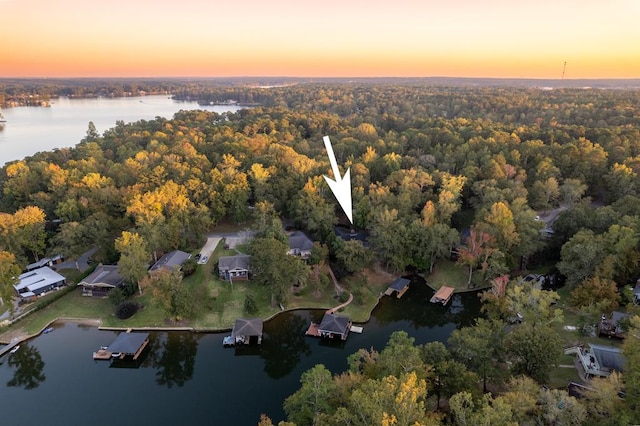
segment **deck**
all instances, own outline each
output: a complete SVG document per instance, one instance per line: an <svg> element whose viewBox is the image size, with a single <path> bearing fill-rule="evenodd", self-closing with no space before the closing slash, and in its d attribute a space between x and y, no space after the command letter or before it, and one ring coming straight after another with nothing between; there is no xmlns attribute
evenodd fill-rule
<svg viewBox="0 0 640 426"><path fill-rule="evenodd" d="M304 335L316 337L320 337L320 333L319 331L318 324L311 322L311 323L308 329Z"/></svg>

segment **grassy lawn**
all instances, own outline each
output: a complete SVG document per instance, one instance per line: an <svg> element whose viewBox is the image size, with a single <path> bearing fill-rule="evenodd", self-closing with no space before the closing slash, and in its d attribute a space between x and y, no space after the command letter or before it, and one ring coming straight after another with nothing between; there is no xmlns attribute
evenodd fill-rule
<svg viewBox="0 0 640 426"><path fill-rule="evenodd" d="M582 383L576 368L565 368L557 367L550 371L549 381L547 385L551 388L558 389L562 389L566 388L567 384L571 381ZM572 362L569 364L573 364L573 360Z"/></svg>
<svg viewBox="0 0 640 426"><path fill-rule="evenodd" d="M424 276L429 286L436 290L443 286L447 286L455 288L456 292L465 291L469 290L467 286L468 274L468 270L466 267L462 267L450 260L444 259L441 260L435 265L431 274L425 273Z"/></svg>

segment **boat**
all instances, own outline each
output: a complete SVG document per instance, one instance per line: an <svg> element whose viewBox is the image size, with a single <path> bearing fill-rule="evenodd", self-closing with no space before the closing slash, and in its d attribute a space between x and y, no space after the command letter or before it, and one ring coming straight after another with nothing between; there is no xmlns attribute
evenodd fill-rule
<svg viewBox="0 0 640 426"><path fill-rule="evenodd" d="M223 346L226 347L230 347L235 345L235 340L233 336L229 335L230 336L225 336L223 339Z"/></svg>
<svg viewBox="0 0 640 426"><path fill-rule="evenodd" d="M44 330L43 331L44 334L47 334L53 331L55 329L52 327L50 327Z"/></svg>
<svg viewBox="0 0 640 426"><path fill-rule="evenodd" d="M20 347L21 346L17 345L15 347L11 349L10 354L13 354L17 352Z"/></svg>

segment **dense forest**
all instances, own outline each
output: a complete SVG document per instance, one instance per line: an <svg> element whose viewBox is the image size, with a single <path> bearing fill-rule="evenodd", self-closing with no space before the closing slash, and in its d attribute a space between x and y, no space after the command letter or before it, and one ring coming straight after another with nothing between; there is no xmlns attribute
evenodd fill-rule
<svg viewBox="0 0 640 426"><path fill-rule="evenodd" d="M259 106L224 114L202 111L181 111L173 117L128 123L120 122L100 135L89 122L86 137L72 149L60 149L7 164L0 171L0 247L2 264L23 266L41 256L61 252L72 257L97 244L96 260L114 264L139 244L155 255L196 246L205 232L221 220L244 221L256 212L290 219L329 249L329 259L343 275L359 271L372 256L390 272L429 271L438 261L456 255L458 263L468 269L468 286L499 287L500 277L517 275L531 267L543 265L583 292L575 299L596 314L629 300L625 290L640 274L640 90L506 88L502 87L445 87L416 84L306 84L270 88L196 85L176 87L157 85L180 99L195 99L208 103L231 101ZM304 376L301 390L285 402L288 414L299 424L371 424L432 424L443 420L423 409L427 391L447 396L456 424L517 424L541 418L548 424L581 424L594 411L602 425L629 421L640 398L639 370L626 374L626 401L615 398L611 406L583 406L563 395L541 394L533 379L544 383L546 360L532 360L517 351L529 342L555 342L546 329L557 318L545 295L535 294L537 322L531 322L510 337L515 372L525 374L511 379L507 393L498 398L482 397L470 383L497 373L490 361L504 358L474 340L477 351L457 358L436 345L417 347L404 336L397 336L382 353L361 353L350 361L353 370L335 379L319 366ZM354 227L369 232L368 244L341 241L333 232L335 224L349 224L321 176L333 174L321 138L329 134L342 172L351 168ZM479 321L474 332L454 333L452 344L485 333L487 342L497 338L495 321L507 320L513 304L523 303L524 295L497 291L486 297L488 321ZM327 405L307 412L306 400L329 395ZM551 225L542 220L551 211L560 212ZM461 382L447 385L445 373ZM564 397L566 410L553 410ZM387 410L381 402L403 404ZM357 410L368 413L366 419L352 415Z"/></svg>

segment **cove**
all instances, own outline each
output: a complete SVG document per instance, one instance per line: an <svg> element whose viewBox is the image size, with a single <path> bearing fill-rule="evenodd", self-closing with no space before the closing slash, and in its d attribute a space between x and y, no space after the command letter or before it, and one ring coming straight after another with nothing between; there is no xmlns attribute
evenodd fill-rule
<svg viewBox="0 0 640 426"><path fill-rule="evenodd" d="M361 348L382 349L394 331L403 329L420 344L432 341L446 341L454 328L470 325L479 314L480 302L476 292L458 295L445 307L428 303L433 292L420 277L414 276L409 291L400 299L384 296L376 307L362 334L351 333L346 342L330 342L304 335L310 321L320 321L323 310L300 310L284 312L265 323L263 344L259 347L223 348L222 339L228 333L152 332L149 344L138 363L121 363L92 360L92 352L114 340L118 333L72 323L56 324L54 331L22 343L17 353L0 357L0 395L3 423L62 425L76 424L163 425L187 424L194 425L256 425L262 412L269 415L275 423L285 418L282 406L284 399L298 389L301 374L320 362L335 374L347 369L347 357Z"/></svg>

